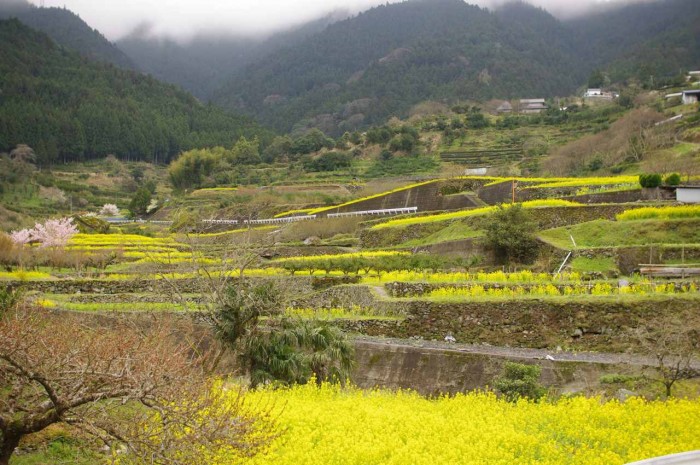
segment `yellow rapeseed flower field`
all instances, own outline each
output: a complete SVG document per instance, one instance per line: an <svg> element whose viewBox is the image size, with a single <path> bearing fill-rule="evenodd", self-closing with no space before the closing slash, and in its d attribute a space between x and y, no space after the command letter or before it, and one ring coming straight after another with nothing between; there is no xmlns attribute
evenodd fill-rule
<svg viewBox="0 0 700 465"><path fill-rule="evenodd" d="M52 279L52 276L48 273L35 271L17 270L12 272L0 271L0 280L32 281L37 280L45 280Z"/></svg>
<svg viewBox="0 0 700 465"><path fill-rule="evenodd" d="M525 188L546 188L567 187L590 186L617 185L624 188L629 188L638 185L638 176L621 176L577 178L564 177L560 178L538 178L514 177L470 176L461 176L454 178L438 178L401 187L336 205L309 210L307 213L312 214L320 213L372 199L433 183L458 180L476 180L483 181L487 186L509 181L516 181L527 185Z"/></svg>
<svg viewBox="0 0 700 465"><path fill-rule="evenodd" d="M413 216L391 220L374 225L371 229L375 230L394 227L402 227L419 224L423 224L463 219L469 217L480 216L492 213L499 208L496 206L488 206L478 208L462 210L446 213L432 215L418 216ZM546 207L579 207L581 204L574 202L558 199L546 199L542 200L534 200L521 203L522 208L528 209ZM503 204L504 208L510 207L513 204Z"/></svg>
<svg viewBox="0 0 700 465"><path fill-rule="evenodd" d="M173 237L162 237L158 238L132 234L77 234L69 240L69 245L76 246L119 246L123 245L128 246L155 246L174 245L175 241Z"/></svg>
<svg viewBox="0 0 700 465"><path fill-rule="evenodd" d="M617 221L642 220L651 219L668 220L675 219L700 218L700 206L696 205L680 205L678 206L652 207L646 207L624 211L616 216Z"/></svg>
<svg viewBox="0 0 700 465"><path fill-rule="evenodd" d="M581 283L581 275L575 272L553 275L546 273L534 273L528 269L518 272L506 273L502 271L468 273L470 272L437 272L396 270L363 277L362 282L368 284L377 284L391 282L416 282L439 283L459 283L472 282L491 283L544 284L552 282Z"/></svg>
<svg viewBox="0 0 700 465"><path fill-rule="evenodd" d="M685 400L650 402L633 398L622 404L615 401L603 402L599 399L578 397L552 402L532 403L525 401L513 404L497 399L493 394L477 393L429 400L411 392L366 391L328 386L318 389L312 384L283 390L250 392L247 397L252 404L273 405L280 411L278 421L284 432L267 454L252 459L254 465L320 465L407 465L463 464L468 465L618 465L641 459L700 448L700 402ZM229 463L224 456L214 462L221 465Z"/></svg>
<svg viewBox="0 0 700 465"><path fill-rule="evenodd" d="M524 187L533 189L540 188L550 188L569 187L590 186L617 185L624 187L628 187L639 186L639 180L638 176L630 175L624 175L622 176L598 177L572 178L553 178L544 180L542 183Z"/></svg>
<svg viewBox="0 0 700 465"><path fill-rule="evenodd" d="M405 252L385 250L379 250L377 251L368 251L337 254L318 255L308 256L296 256L274 259L273 262L283 263L286 262L307 262L321 260L334 260L358 258L378 258L398 256L407 256L411 254L409 252Z"/></svg>

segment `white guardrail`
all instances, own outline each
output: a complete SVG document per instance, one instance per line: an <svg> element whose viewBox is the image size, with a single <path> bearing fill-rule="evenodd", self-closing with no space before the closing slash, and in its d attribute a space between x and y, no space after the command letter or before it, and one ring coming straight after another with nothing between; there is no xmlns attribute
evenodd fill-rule
<svg viewBox="0 0 700 465"><path fill-rule="evenodd" d="M303 216L296 216L280 218L245 220L241 221L237 220L213 219L207 220L202 220L202 223L211 224L233 225L242 224L260 225L269 224L282 224L314 219L315 219L317 215L307 215Z"/></svg>
<svg viewBox="0 0 700 465"><path fill-rule="evenodd" d="M172 221L166 220L148 220L138 219L116 218L106 218L105 221L111 224L116 224L139 223L162 224L172 224Z"/></svg>
<svg viewBox="0 0 700 465"><path fill-rule="evenodd" d="M406 208L383 209L377 210L355 211L351 212L335 213L327 214L328 218L341 217L354 216L391 215L395 215L415 213L418 211L418 207L404 207Z"/></svg>
<svg viewBox="0 0 700 465"><path fill-rule="evenodd" d="M700 450L682 453L663 456L640 461L633 462L625 465L700 465Z"/></svg>
<svg viewBox="0 0 700 465"><path fill-rule="evenodd" d="M237 224L252 225L283 224L316 219L318 215L306 215L302 216L294 216L279 218L244 220L212 219L202 220L200 223L218 225L239 225ZM327 214L328 218L348 217L357 216L374 216L397 215L415 213L418 211L418 207L407 207L401 208L370 210ZM172 224L172 221L162 221L135 219L117 218L105 218L106 221L113 224L136 223L167 224Z"/></svg>

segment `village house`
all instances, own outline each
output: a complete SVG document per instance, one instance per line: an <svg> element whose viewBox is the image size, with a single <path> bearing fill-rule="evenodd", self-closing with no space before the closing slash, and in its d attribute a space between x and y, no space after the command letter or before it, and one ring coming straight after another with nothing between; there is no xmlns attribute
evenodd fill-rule
<svg viewBox="0 0 700 465"><path fill-rule="evenodd" d="M682 100L683 104L687 104L698 103L700 95L700 90L684 90L682 93Z"/></svg>
<svg viewBox="0 0 700 465"><path fill-rule="evenodd" d="M500 114L507 113L512 113L513 109L513 107L510 102L506 101L505 101L497 108L496 112Z"/></svg>
<svg viewBox="0 0 700 465"><path fill-rule="evenodd" d="M690 81L692 79L700 80L700 70L696 71L689 71L686 77L687 80Z"/></svg>
<svg viewBox="0 0 700 465"><path fill-rule="evenodd" d="M526 114L537 114L548 109L545 99L521 99L519 102L519 112Z"/></svg>
<svg viewBox="0 0 700 465"><path fill-rule="evenodd" d="M586 90L583 96L584 99L593 99L612 100L618 96L616 93L605 91L599 88L590 88Z"/></svg>

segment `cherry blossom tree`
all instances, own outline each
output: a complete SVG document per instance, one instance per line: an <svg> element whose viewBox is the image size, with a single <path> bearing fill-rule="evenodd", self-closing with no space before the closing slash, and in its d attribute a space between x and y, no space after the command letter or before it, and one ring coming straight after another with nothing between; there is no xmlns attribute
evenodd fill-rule
<svg viewBox="0 0 700 465"><path fill-rule="evenodd" d="M10 236L13 242L18 245L23 245L27 244L32 241L32 230L28 229L24 229L20 230L11 232Z"/></svg>
<svg viewBox="0 0 700 465"><path fill-rule="evenodd" d="M119 214L119 208L114 204L104 204L99 213L102 216L118 216Z"/></svg>
<svg viewBox="0 0 700 465"><path fill-rule="evenodd" d="M37 223L31 233L32 240L39 241L41 247L60 247L65 246L70 239L79 232L77 226L73 224L72 218L63 218L59 219L51 219L44 222L43 224Z"/></svg>
<svg viewBox="0 0 700 465"><path fill-rule="evenodd" d="M78 232L78 228L73 222L73 218L62 218L60 219L51 219L46 221L42 224L36 223L34 229L24 229L16 231L12 231L10 235L14 243L21 245L27 244L31 242L39 242L41 247L60 247L65 246L70 239Z"/></svg>

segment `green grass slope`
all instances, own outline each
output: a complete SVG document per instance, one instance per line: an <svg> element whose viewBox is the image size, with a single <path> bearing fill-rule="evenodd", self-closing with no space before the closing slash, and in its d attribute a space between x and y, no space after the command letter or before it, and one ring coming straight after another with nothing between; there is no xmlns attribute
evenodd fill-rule
<svg viewBox="0 0 700 465"><path fill-rule="evenodd" d="M606 247L635 246L641 245L700 244L700 220L694 219L660 221L656 220L622 221L611 221L602 219L567 227L558 228L542 231L539 235L540 239L559 248L569 250L574 248L570 236L574 238L578 249Z"/></svg>

